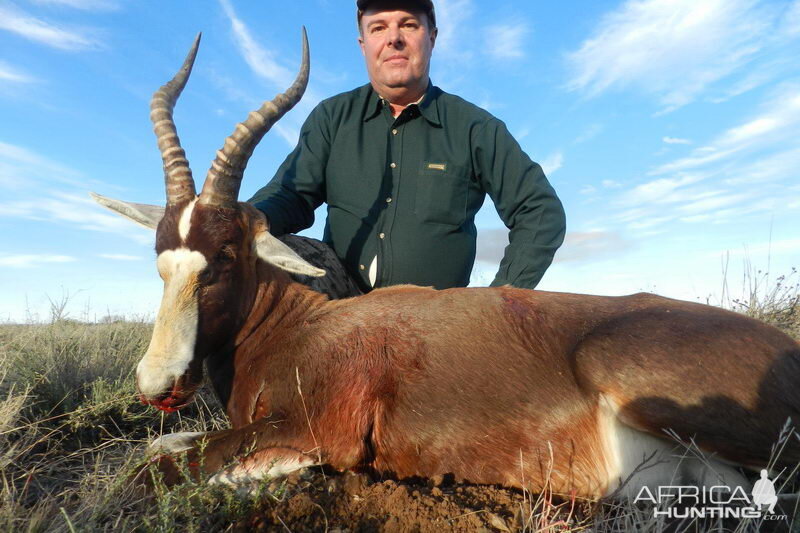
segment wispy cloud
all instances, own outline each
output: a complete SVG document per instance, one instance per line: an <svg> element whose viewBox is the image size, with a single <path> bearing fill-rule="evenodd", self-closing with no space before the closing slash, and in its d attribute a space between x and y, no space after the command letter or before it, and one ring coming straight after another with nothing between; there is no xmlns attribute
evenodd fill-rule
<svg viewBox="0 0 800 533"><path fill-rule="evenodd" d="M563 165L564 161L564 157L563 152L559 151L549 155L544 159L539 163L548 177L560 169Z"/></svg>
<svg viewBox="0 0 800 533"><path fill-rule="evenodd" d="M71 8L88 11L113 11L119 9L120 5L116 1L108 0L29 0L36 4L59 6Z"/></svg>
<svg viewBox="0 0 800 533"><path fill-rule="evenodd" d="M667 144L679 144L688 145L693 143L688 139L665 136L662 139L663 142Z"/></svg>
<svg viewBox="0 0 800 533"><path fill-rule="evenodd" d="M651 170L643 181L617 194L611 203L611 212L607 222L618 223L639 233L666 228L677 222L692 224L712 224L741 223L743 217L769 212L774 216L787 216L797 198L791 191L791 185L798 183L800 163L800 138L796 133L800 126L800 84L785 84L774 91L760 106L760 110L738 124L719 133L711 141L692 150L689 155L672 160Z"/></svg>
<svg viewBox="0 0 800 533"><path fill-rule="evenodd" d="M756 0L711 0L700 2L693 0L629 0L616 10L605 15L591 37L584 41L580 48L566 56L573 73L567 88L585 91L590 97L611 89L639 88L656 96L666 112L680 107L694 100L713 84L735 73L748 64L764 50L784 45L775 36L775 32L791 14L760 5ZM795 35L785 31L783 39L794 39Z"/></svg>
<svg viewBox="0 0 800 533"><path fill-rule="evenodd" d="M268 81L277 88L282 89L288 88L294 80L296 73L278 63L275 52L265 49L255 40L246 24L238 17L229 0L220 0L220 4L229 20L235 41L243 57L253 72L263 79Z"/></svg>
<svg viewBox="0 0 800 533"><path fill-rule="evenodd" d="M66 223L81 229L118 234L142 244L152 243L152 234L146 230L140 229L131 223L104 210L89 198L87 188L90 184L104 187L103 183L88 179L80 173L61 164L44 157L29 149L0 141L0 188L2 195L0 202L0 217L17 218L61 224Z"/></svg>
<svg viewBox="0 0 800 533"><path fill-rule="evenodd" d="M554 259L555 263L596 261L614 256L633 247L632 243L627 240L617 233L609 231L591 231L587 232L569 232L565 237L564 243L557 253Z"/></svg>
<svg viewBox="0 0 800 533"><path fill-rule="evenodd" d="M22 254L20 255L8 255L0 256L0 267L26 268L46 263L64 263L77 261L74 257L62 255L30 254Z"/></svg>
<svg viewBox="0 0 800 533"><path fill-rule="evenodd" d="M587 262L604 259L620 253L633 247L633 243L626 239L617 232L609 231L589 231L587 232L568 232L563 245L557 253L554 259L555 263L578 262ZM502 258L508 241L508 231L505 227L479 231L477 239L477 261L492 265L498 265Z"/></svg>
<svg viewBox="0 0 800 533"><path fill-rule="evenodd" d="M501 60L519 59L525 57L525 38L528 32L528 28L522 24L516 23L514 24L500 24L488 26L484 31L484 51L492 58Z"/></svg>
<svg viewBox="0 0 800 533"><path fill-rule="evenodd" d="M277 53L267 49L258 43L247 26L237 15L230 0L218 0L230 22L234 40L246 63L255 74L275 88L282 91L287 89L294 82L297 71L284 66L279 62ZM299 135L300 126L297 120L291 121L284 120L275 126L275 130L287 143L291 148L296 145ZM309 87L297 107L307 114L322 99Z"/></svg>
<svg viewBox="0 0 800 533"><path fill-rule="evenodd" d="M128 262L133 261L140 261L144 259L139 256L128 255L124 254L99 254L99 257L111 260Z"/></svg>
<svg viewBox="0 0 800 533"><path fill-rule="evenodd" d="M31 220L51 222L62 224L67 223L80 229L91 231L121 235L140 244L150 244L153 240L152 232L136 226L131 222L106 211L82 193L58 192L47 193L36 199L24 199L0 203L0 216L20 218Z"/></svg>
<svg viewBox="0 0 800 533"><path fill-rule="evenodd" d="M465 24L472 16L475 10L473 0L439 0L436 5L438 32L436 46L435 57L447 60L467 60L473 56L469 47L464 45L463 30Z"/></svg>
<svg viewBox="0 0 800 533"><path fill-rule="evenodd" d="M713 163L720 163L746 151L767 147L786 141L797 144L797 131L800 126L800 85L790 83L778 90L776 95L765 104L761 113L742 123L725 131L710 143L694 150L689 156L670 162L655 169L651 174L663 174L694 169Z"/></svg>
<svg viewBox="0 0 800 533"><path fill-rule="evenodd" d="M591 140L602 132L605 127L601 124L594 123L596 124L591 124L584 129L574 141L574 144L579 144Z"/></svg>
<svg viewBox="0 0 800 533"><path fill-rule="evenodd" d="M1 60L0 61L0 82L23 83L23 84L35 82L35 78Z"/></svg>
<svg viewBox="0 0 800 533"><path fill-rule="evenodd" d="M52 24L23 12L11 4L0 5L0 30L5 30L16 34L33 41L58 49L71 51L98 48L100 42L79 31L65 28L58 25Z"/></svg>
<svg viewBox="0 0 800 533"><path fill-rule="evenodd" d="M75 186L83 186L86 182L85 178L78 172L38 154L26 148L0 141L0 187L9 190L32 190L43 183L55 181Z"/></svg>

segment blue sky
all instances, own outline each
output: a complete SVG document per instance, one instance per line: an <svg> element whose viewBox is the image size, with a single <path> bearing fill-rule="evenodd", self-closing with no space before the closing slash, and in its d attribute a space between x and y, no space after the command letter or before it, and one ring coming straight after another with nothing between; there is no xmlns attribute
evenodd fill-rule
<svg viewBox="0 0 800 533"><path fill-rule="evenodd" d="M532 2L528 0L437 0L440 31L431 69L434 83L485 108L506 122L527 153L542 165L565 205L569 236L539 288L560 291L618 295L644 290L684 299L717 302L742 295L745 265L776 278L800 262L800 0L646 0L623 2ZM311 85L303 101L262 141L246 172L241 196L245 199L266 182L292 147L304 118L320 100L368 81L356 39L354 4L350 0L249 1L0 0L0 321L47 317L48 301L70 294L70 316L92 318L110 314L152 315L159 304L161 285L155 270L152 234L92 204L87 191L142 203L164 203L162 167L147 114L150 94L175 73L197 31L204 35L194 74L176 107L175 120L196 177L201 179L219 145L248 111L290 84L300 61L300 26L308 27L312 61ZM479 256L472 283L489 283L506 243L506 231L489 201L479 215ZM321 210L309 235L320 236L325 212Z"/></svg>

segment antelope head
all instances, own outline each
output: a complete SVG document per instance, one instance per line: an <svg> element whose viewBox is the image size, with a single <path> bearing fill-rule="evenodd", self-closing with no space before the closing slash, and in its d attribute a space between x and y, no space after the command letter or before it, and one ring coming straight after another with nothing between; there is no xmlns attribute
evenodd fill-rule
<svg viewBox="0 0 800 533"><path fill-rule="evenodd" d="M207 174L201 193L197 195L191 170L179 140L173 118L173 108L190 75L200 40L198 35L180 71L152 96L150 114L163 162L166 187L166 207L130 203L91 194L98 203L146 227L156 230L157 270L164 283L164 292L149 346L137 368L137 385L142 401L165 411L173 411L187 404L202 381L202 363L207 356L222 349L240 327L255 298L257 260L265 261L289 272L321 277L326 272L310 265L269 233L265 217L251 205L237 201L245 167L255 147L272 125L300 100L308 82L309 60L307 37L304 28L302 65L296 80L288 90L249 114L246 120L238 125L217 153Z"/></svg>

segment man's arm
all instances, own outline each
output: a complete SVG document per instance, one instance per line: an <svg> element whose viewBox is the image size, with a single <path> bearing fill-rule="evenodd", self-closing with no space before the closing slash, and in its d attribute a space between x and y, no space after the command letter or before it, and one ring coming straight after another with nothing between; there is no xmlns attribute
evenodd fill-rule
<svg viewBox="0 0 800 533"><path fill-rule="evenodd" d="M321 103L311 113L301 129L298 145L289 155L269 183L258 191L249 201L266 215L271 233L277 236L289 233L295 233L311 226L314 221L314 211L325 199L325 171L330 151L330 142L327 117L324 107Z"/></svg>
<svg viewBox="0 0 800 533"><path fill-rule="evenodd" d="M498 213L509 230L509 242L497 274L491 286L511 285L523 288L535 288L552 262L554 254L563 241L565 234L565 214L561 203L540 167L527 156L502 122L496 119L490 119L473 132L473 155L475 168L479 179L494 202Z"/></svg>

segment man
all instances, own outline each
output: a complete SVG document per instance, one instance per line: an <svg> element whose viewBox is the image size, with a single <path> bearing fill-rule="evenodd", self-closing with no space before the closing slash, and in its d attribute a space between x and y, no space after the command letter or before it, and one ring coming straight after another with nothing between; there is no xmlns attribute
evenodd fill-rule
<svg viewBox="0 0 800 533"><path fill-rule="evenodd" d="M483 110L432 85L429 79L430 60L437 36L434 7L430 0L358 0L359 43L365 58L370 84L324 101L314 109L301 130L299 143L277 172L276 176L249 201L266 214L273 234L294 233L313 225L315 207L326 201L328 214L323 240L330 245L365 292L375 287L404 283L444 288L468 285L476 251L476 228L473 219L488 193L509 230L509 243L492 286L509 284L533 289L542 277L564 237L565 225L563 207L539 166L531 161L501 122Z"/></svg>

